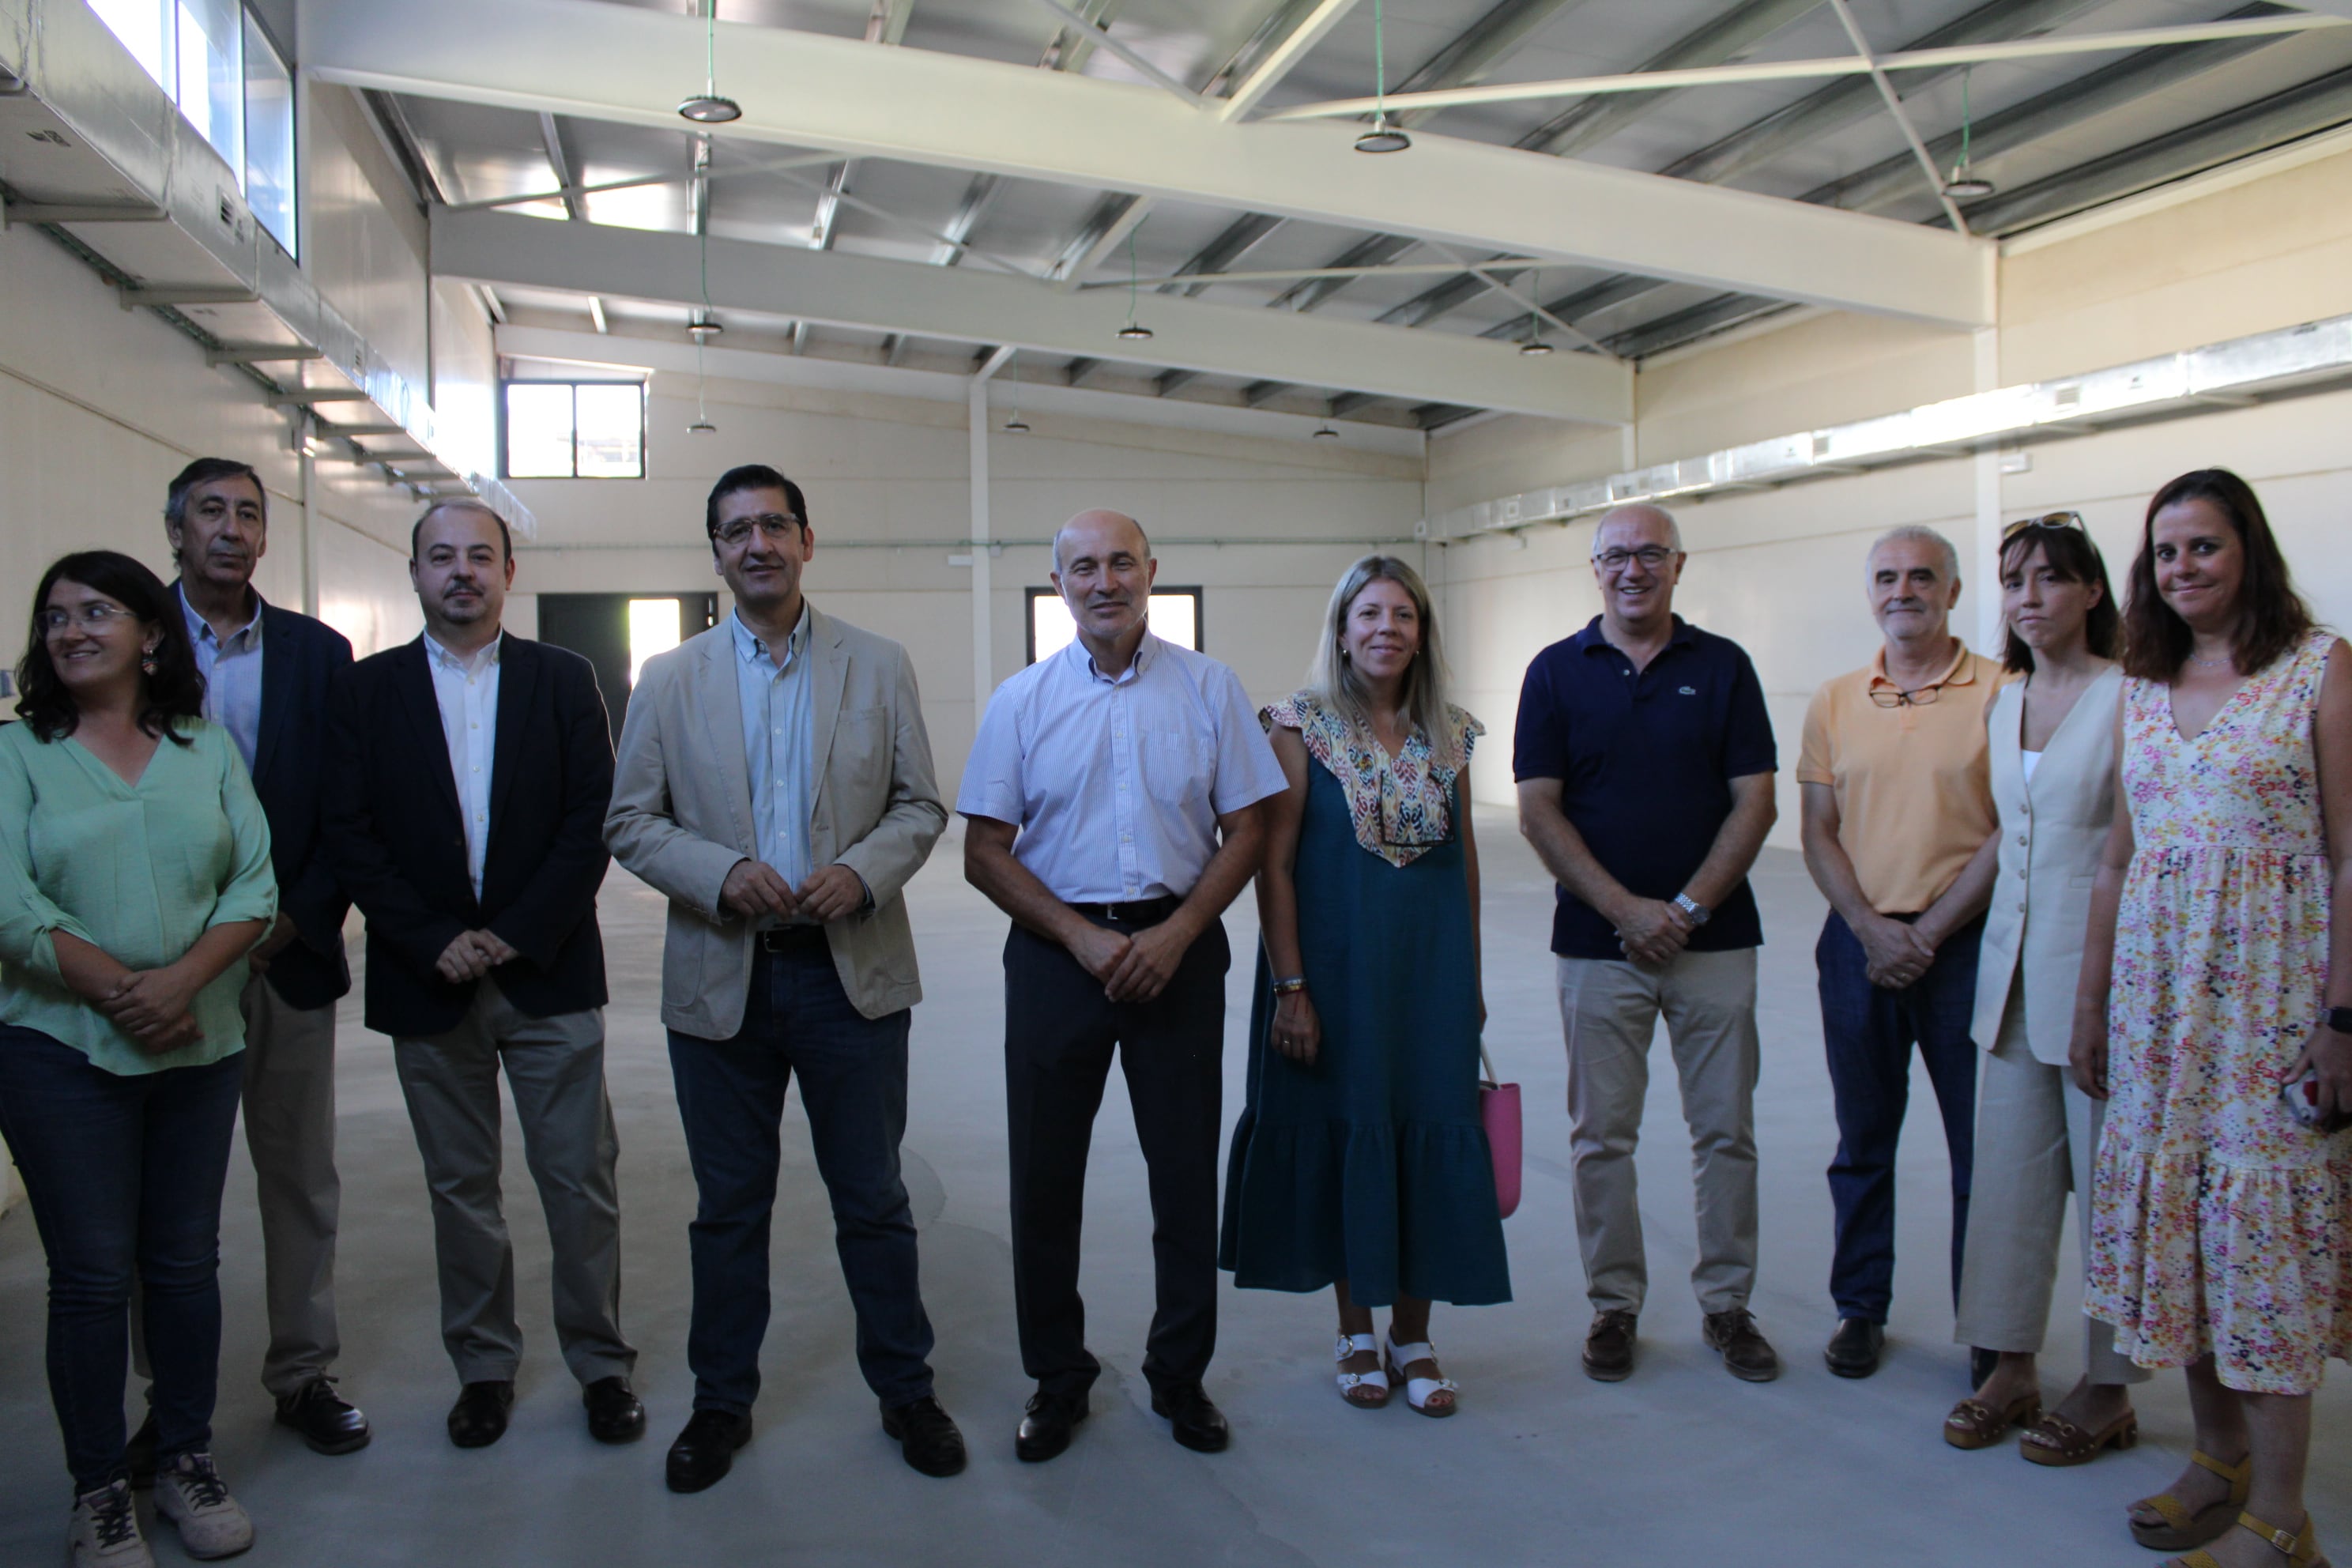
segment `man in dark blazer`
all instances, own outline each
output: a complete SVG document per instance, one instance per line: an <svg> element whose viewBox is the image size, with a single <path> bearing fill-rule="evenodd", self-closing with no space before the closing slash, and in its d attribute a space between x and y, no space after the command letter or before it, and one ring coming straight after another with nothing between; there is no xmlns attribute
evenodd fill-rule
<svg viewBox="0 0 2352 1568"><path fill-rule="evenodd" d="M601 836L614 771L606 714L588 663L572 653L502 633L502 605L515 570L505 521L469 498L431 505L413 530L410 571L426 621L421 638L360 661L337 681L331 730L326 837L338 872L368 921L365 1024L394 1037L395 1062L432 1193L445 1343L463 1384L447 1426L457 1447L485 1447L504 1435L522 1342L514 1310L513 1260L501 1206L499 1069L504 1066L551 1237L554 1322L597 1440L626 1443L643 1435L644 1413L628 1383L635 1355L617 1323L620 1272L615 1132L603 1073L604 972L593 900L609 862Z"/></svg>
<svg viewBox="0 0 2352 1568"><path fill-rule="evenodd" d="M170 483L163 517L179 575L176 592L206 685L205 716L227 730L247 764L268 822L281 914L272 931L248 957L252 974L240 998L244 1022L243 1109L263 1235L269 1342L261 1379L276 1401L277 1416L321 1454L348 1454L370 1441L366 1417L337 1392L331 1375L341 1348L333 1282L341 1189L335 1164L335 1004L351 987L341 928L350 904L319 846L328 701L331 679L353 662L350 642L312 617L264 602L251 583L267 547L267 496L256 469L233 458L198 458Z"/></svg>

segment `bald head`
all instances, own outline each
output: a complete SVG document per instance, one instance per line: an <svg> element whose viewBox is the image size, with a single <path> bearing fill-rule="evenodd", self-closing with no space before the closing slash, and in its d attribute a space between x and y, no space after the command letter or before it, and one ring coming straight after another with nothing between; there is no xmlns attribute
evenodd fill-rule
<svg viewBox="0 0 2352 1568"><path fill-rule="evenodd" d="M1128 515L1106 509L1091 509L1078 512L1063 524L1053 539L1053 557L1056 572L1066 569L1066 563L1089 552L1097 556L1123 549L1139 561L1150 559L1150 540L1138 521Z"/></svg>
<svg viewBox="0 0 2352 1568"><path fill-rule="evenodd" d="M1597 555L1612 544L1620 548L1637 548L1643 542L1657 542L1680 554L1684 548L1677 522L1668 510L1654 504L1638 502L1617 506L1603 514L1596 530L1592 552Z"/></svg>

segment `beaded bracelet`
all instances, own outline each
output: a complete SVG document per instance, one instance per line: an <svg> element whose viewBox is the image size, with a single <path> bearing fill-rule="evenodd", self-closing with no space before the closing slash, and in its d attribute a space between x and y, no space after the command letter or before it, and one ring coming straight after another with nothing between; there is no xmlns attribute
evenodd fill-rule
<svg viewBox="0 0 2352 1568"><path fill-rule="evenodd" d="M1277 996L1301 993L1307 988L1304 975L1274 979L1270 989Z"/></svg>

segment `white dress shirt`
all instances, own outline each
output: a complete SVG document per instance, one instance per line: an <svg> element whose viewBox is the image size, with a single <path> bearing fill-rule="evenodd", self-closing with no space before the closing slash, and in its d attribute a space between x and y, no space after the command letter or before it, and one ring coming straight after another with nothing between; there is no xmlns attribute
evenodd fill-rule
<svg viewBox="0 0 2352 1568"><path fill-rule="evenodd" d="M1146 633L1129 667L1116 680L1100 673L1080 640L1011 678L997 689L988 706L958 794L958 812L1017 825L1013 854L1055 897L1070 903L1124 902L1189 894L1218 847L1217 818L1282 792L1288 784L1238 679L1222 663Z"/></svg>
<svg viewBox="0 0 2352 1568"><path fill-rule="evenodd" d="M189 605L183 586L177 593L199 670L206 685L201 710L207 720L226 729L250 773L255 764L262 705L263 662L263 604L257 593L253 595L253 614L247 624L222 640L207 620Z"/></svg>
<svg viewBox="0 0 2352 1568"><path fill-rule="evenodd" d="M488 838L499 693L500 636L468 657L453 653L426 634L424 639L462 817L471 883L478 900L481 894Z"/></svg>

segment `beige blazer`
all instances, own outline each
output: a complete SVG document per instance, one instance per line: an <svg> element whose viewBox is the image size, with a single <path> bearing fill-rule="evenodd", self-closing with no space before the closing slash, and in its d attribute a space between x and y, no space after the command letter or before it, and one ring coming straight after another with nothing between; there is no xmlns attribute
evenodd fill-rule
<svg viewBox="0 0 2352 1568"><path fill-rule="evenodd" d="M665 1026L701 1038L730 1038L742 1026L754 960L752 926L719 906L719 890L732 867L757 853L732 633L725 623L647 662L627 706L604 836L617 862L670 899L663 964L662 1016ZM901 646L812 609L809 642L815 789L808 834L812 866L843 863L861 876L872 896L871 907L827 925L828 945L847 997L869 1019L910 1006L921 999L916 956L901 890L927 858L946 823L912 669Z"/></svg>
<svg viewBox="0 0 2352 1568"><path fill-rule="evenodd" d="M2001 691L1990 715L1990 780L1999 819L1998 874L1980 945L1972 1038L1987 1051L1995 1048L2013 981L2021 978L2027 1045L2036 1060L2054 1066L2066 1062L2094 881L2116 806L2115 729L2124 677L2113 668L2086 689L2049 742L2029 785L2024 775L2021 743L2024 684L2014 682Z"/></svg>

